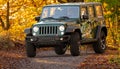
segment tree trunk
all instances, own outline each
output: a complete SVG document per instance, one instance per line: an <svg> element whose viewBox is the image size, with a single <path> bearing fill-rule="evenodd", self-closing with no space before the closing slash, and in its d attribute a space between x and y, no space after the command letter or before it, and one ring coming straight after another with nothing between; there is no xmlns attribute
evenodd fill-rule
<svg viewBox="0 0 120 69"><path fill-rule="evenodd" d="M5 23L0 15L0 20L2 27L4 30L8 30L10 26L9 19L9 0L7 3L7 9L6 13L7 11L6 15L7 13L6 17L6 21Z"/></svg>
<svg viewBox="0 0 120 69"><path fill-rule="evenodd" d="M6 22L6 30L8 30L10 26L9 19L9 0L7 3L7 11Z"/></svg>
<svg viewBox="0 0 120 69"><path fill-rule="evenodd" d="M0 20L2 28L4 29L4 23L0 15Z"/></svg>

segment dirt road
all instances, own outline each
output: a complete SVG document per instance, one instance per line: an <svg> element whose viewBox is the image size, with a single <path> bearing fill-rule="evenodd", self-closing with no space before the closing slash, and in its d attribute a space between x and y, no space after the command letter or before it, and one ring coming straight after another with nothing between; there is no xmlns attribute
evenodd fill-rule
<svg viewBox="0 0 120 69"><path fill-rule="evenodd" d="M83 51L81 54L81 56L77 56L75 57L71 56L69 51L67 51L65 55L61 55L61 56L55 54L53 50L49 51L43 51L36 54L38 55L34 58L29 58L25 59L27 60L27 62L23 61L20 62L21 66L18 68L23 69L77 69L80 63L84 61L84 59L89 55L85 55L87 54Z"/></svg>
<svg viewBox="0 0 120 69"><path fill-rule="evenodd" d="M116 66L116 64L113 64L109 63L109 59L113 57L112 56L114 57L115 51L111 52L112 50L109 51L109 49L106 53L102 54L95 54L94 51L88 48L86 53L86 50L81 50L81 55L79 56L74 57L70 55L70 53L68 49L65 55L59 55L55 54L54 50L53 49L47 50L41 49L43 50L37 51L37 53L36 57L32 58L28 58L26 55L25 50L25 48L23 48L19 49L21 48L16 49L16 47L14 51L13 49L11 50L6 51L4 50L0 50L0 69L91 69L89 68L96 69L119 69L120 67ZM115 68L116 67L118 68Z"/></svg>

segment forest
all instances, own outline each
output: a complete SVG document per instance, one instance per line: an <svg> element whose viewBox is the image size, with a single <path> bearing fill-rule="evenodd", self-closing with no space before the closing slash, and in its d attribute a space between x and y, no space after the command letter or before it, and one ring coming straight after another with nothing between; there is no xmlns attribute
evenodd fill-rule
<svg viewBox="0 0 120 69"><path fill-rule="evenodd" d="M25 35L24 31L25 29L31 27L35 22L36 24L35 17L40 15L42 10L43 6L51 4L65 3L70 2L101 2L104 12L104 16L105 18L108 31L107 42L108 49L116 50L116 51L120 51L120 0L0 0L0 50L3 49L8 49L12 47L15 47L19 44L24 46ZM115 61L116 62L120 63L120 56L120 52L119 52L117 58L118 56L119 60L116 61L116 58ZM113 59L112 61L114 61Z"/></svg>

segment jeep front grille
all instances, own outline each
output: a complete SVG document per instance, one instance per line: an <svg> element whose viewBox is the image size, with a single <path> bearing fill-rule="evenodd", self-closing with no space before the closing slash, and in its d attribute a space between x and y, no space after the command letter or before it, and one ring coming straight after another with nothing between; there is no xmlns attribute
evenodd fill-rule
<svg viewBox="0 0 120 69"><path fill-rule="evenodd" d="M53 35L58 34L58 26L41 26L39 27L40 33L38 34L43 35Z"/></svg>

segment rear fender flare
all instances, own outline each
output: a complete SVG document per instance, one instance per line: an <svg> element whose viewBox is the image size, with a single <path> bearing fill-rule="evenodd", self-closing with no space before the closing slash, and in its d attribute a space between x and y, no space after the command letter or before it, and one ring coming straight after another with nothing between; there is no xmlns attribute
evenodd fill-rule
<svg viewBox="0 0 120 69"><path fill-rule="evenodd" d="M95 35L96 33L95 38L98 39L100 38L100 35L101 31L105 31L104 32L107 37L107 29L104 25L102 26L97 26L96 32Z"/></svg>

